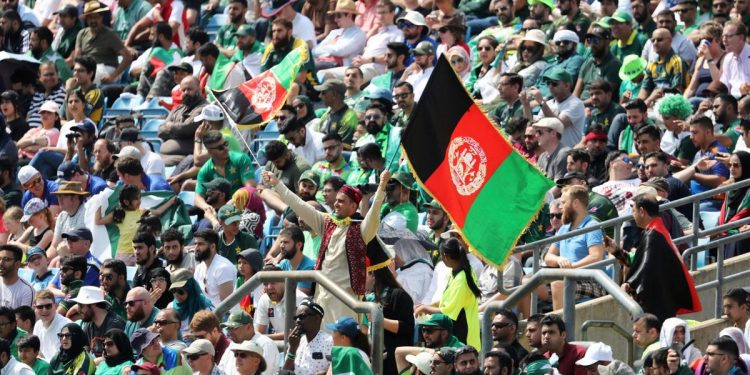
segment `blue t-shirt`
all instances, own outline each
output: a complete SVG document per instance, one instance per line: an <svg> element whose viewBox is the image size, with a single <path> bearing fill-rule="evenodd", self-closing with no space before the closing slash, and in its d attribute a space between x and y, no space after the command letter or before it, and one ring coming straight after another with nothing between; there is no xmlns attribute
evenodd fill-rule
<svg viewBox="0 0 750 375"><path fill-rule="evenodd" d="M40 291L46 289L49 284L53 279L55 275L52 271L49 271L45 274L40 278L34 273L31 280L31 284L35 291Z"/></svg>
<svg viewBox="0 0 750 375"><path fill-rule="evenodd" d="M87 268L87 272L84 278L84 286L100 286L99 279L100 270L103 262L99 261L89 250L85 256L88 265ZM59 289L63 289L60 280L61 272L59 272L52 281L52 285Z"/></svg>
<svg viewBox="0 0 750 375"><path fill-rule="evenodd" d="M58 191L58 183L54 181L43 179L45 185L43 194L42 199L47 202L48 206L59 205L58 201L57 196L51 193ZM30 190L23 193L21 208L25 207L27 202L34 197Z"/></svg>
<svg viewBox="0 0 750 375"><path fill-rule="evenodd" d="M108 187L106 182L102 178L93 175L89 175L87 186L87 190L91 197L99 193Z"/></svg>
<svg viewBox="0 0 750 375"><path fill-rule="evenodd" d="M166 180L156 175L144 175L142 180L145 186L147 187L148 191L158 191L162 190L173 191L170 185L166 181Z"/></svg>
<svg viewBox="0 0 750 375"><path fill-rule="evenodd" d="M701 159L708 156L709 157L714 156L718 153L729 153L727 149L716 140L704 151L699 149L694 158L694 163ZM722 176L729 179L730 173L727 167L722 163L717 161L711 168L711 172L708 174ZM698 183L694 178L690 182L690 186L692 194L698 194L712 189L711 187ZM712 198L708 198L703 200L704 201L712 200Z"/></svg>
<svg viewBox="0 0 750 375"><path fill-rule="evenodd" d="M304 255L296 271L301 271L314 270L315 265L315 261ZM291 264L288 259L283 259L278 265L279 268L284 271L292 271ZM312 288L312 281L301 281L298 283L299 287L308 289Z"/></svg>
<svg viewBox="0 0 750 375"><path fill-rule="evenodd" d="M603 244L603 235L601 230L596 230L564 240L556 242L560 255L568 260L572 263L578 262L589 254L589 247ZM556 235L561 235L570 231L593 226L599 223L588 214L577 228L571 228L571 224L562 225Z"/></svg>

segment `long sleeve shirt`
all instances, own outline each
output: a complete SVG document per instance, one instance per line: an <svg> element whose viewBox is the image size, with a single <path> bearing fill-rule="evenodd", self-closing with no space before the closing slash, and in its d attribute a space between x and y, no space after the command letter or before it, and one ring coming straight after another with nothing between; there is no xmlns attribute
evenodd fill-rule
<svg viewBox="0 0 750 375"><path fill-rule="evenodd" d="M365 33L358 27L354 25L343 29L339 28L331 31L327 37L316 47L312 51L314 57L329 57L340 58L342 66L349 66L353 57L359 55L363 52L367 38Z"/></svg>

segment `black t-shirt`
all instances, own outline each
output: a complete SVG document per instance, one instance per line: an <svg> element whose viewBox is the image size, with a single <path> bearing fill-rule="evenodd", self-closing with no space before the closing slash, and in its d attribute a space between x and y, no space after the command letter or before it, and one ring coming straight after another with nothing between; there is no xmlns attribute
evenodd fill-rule
<svg viewBox="0 0 750 375"><path fill-rule="evenodd" d="M149 289L148 280L148 276L151 270L158 268L164 268L163 262L160 258L156 258L152 264L149 267L145 268L142 266L138 266L135 274L133 279L132 286L136 287L140 286Z"/></svg>
<svg viewBox="0 0 750 375"><path fill-rule="evenodd" d="M10 137L16 142L22 138L27 132L30 128L28 124L24 118L20 117L12 121L7 122L7 126L10 133ZM49 146L54 146L53 144Z"/></svg>

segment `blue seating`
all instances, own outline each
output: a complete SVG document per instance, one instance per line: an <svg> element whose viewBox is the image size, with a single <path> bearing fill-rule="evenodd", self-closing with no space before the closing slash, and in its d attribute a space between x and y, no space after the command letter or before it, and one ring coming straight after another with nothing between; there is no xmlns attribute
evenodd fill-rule
<svg viewBox="0 0 750 375"><path fill-rule="evenodd" d="M128 283L132 285L133 280L136 273L137 267L133 266L128 266L127 269L127 279Z"/></svg>
<svg viewBox="0 0 750 375"><path fill-rule="evenodd" d="M165 177L167 178L171 177L174 172L176 168L176 166L167 166L169 167L165 167Z"/></svg>
<svg viewBox="0 0 750 375"><path fill-rule="evenodd" d="M210 19L208 23L205 28L206 33L208 34L210 38L215 38L219 30L222 26L227 24L228 20L228 15L221 13L213 15Z"/></svg>
<svg viewBox="0 0 750 375"><path fill-rule="evenodd" d="M169 110L161 106L159 102L162 98L156 97L149 101L142 104L136 108L134 110L139 118L165 118L169 115Z"/></svg>
<svg viewBox="0 0 750 375"><path fill-rule="evenodd" d="M196 193L192 191L182 191L178 194L178 198L183 201L184 204L188 206L194 206L195 197Z"/></svg>

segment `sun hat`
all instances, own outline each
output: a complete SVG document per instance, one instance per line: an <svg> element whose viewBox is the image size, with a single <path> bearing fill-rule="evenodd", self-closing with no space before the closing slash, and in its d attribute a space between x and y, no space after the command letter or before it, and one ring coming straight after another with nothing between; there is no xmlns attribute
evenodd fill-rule
<svg viewBox="0 0 750 375"><path fill-rule="evenodd" d="M618 73L619 78L624 81L631 81L638 77L640 74L644 73L644 71L647 66L647 61L641 57L635 54L631 54L624 57L621 68Z"/></svg>

